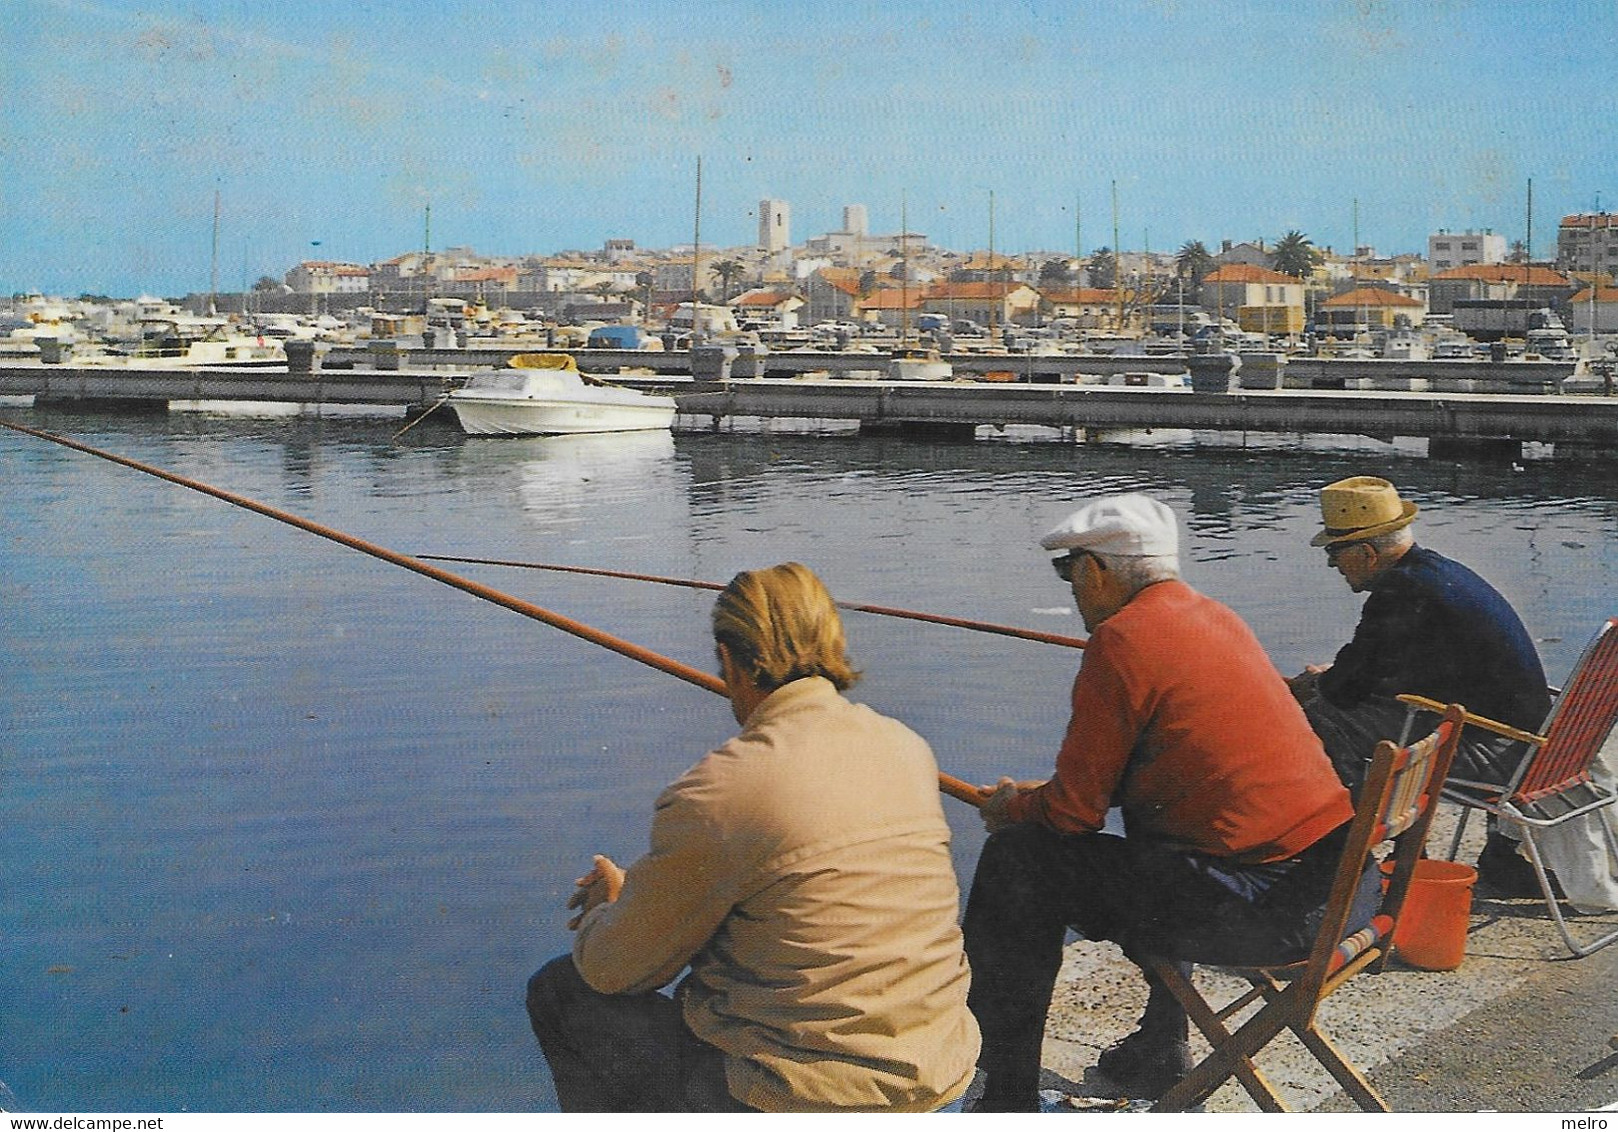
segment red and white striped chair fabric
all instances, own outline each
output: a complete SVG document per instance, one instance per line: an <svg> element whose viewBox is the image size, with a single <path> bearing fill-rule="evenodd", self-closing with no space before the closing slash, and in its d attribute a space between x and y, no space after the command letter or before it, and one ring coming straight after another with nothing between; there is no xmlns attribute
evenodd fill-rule
<svg viewBox="0 0 1618 1132"><path fill-rule="evenodd" d="M1473 783L1450 782L1443 789L1442 799L1465 807L1448 852L1454 859L1471 812L1479 809L1516 828L1522 836L1548 909L1568 948L1580 958L1618 940L1618 929L1581 943L1569 928L1549 878L1538 834L1614 805L1618 798L1611 785L1592 777L1592 766L1618 722L1618 617L1605 621L1586 647L1561 691L1552 689L1555 699L1540 734L1523 731L1468 712L1464 722L1519 741L1526 753L1509 781L1490 787ZM1596 818L1610 860L1618 860L1618 842L1609 823ZM1442 706L1414 695L1398 697L1414 709L1433 710Z"/></svg>

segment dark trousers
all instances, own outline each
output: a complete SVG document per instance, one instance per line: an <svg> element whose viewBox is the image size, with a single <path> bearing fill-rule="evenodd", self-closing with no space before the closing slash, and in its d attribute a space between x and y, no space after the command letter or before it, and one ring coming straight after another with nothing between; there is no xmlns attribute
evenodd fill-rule
<svg viewBox="0 0 1618 1132"><path fill-rule="evenodd" d="M731 1097L726 1083L724 1054L691 1033L673 999L660 993L606 996L588 987L568 955L552 960L529 980L526 1005L534 1032L552 1072L560 1106L563 1112L737 1112L754 1111Z"/></svg>
<svg viewBox="0 0 1618 1132"><path fill-rule="evenodd" d="M1357 796L1377 743L1383 739L1399 742L1406 724L1408 708L1393 698L1373 697L1350 708L1338 707L1314 690L1301 701L1304 712L1342 780ZM1471 782L1500 785L1508 781L1524 754L1521 743L1474 728L1465 728L1448 777ZM1418 739L1436 725L1439 717L1429 712L1417 711L1408 740Z"/></svg>
<svg viewBox="0 0 1618 1132"><path fill-rule="evenodd" d="M1036 1104L1042 1036L1068 927L1088 938L1118 942L1130 958L1149 956L1217 964L1289 962L1306 956L1317 931L1346 833L1346 825L1295 858L1271 864L1246 866L1148 841L1101 834L1065 835L1037 823L1023 823L991 836L985 843L971 888L963 924L966 949L973 974L969 1003L984 1037L979 1063L1002 1102ZM1184 1028L1184 1015L1167 991L1153 985L1147 1020ZM1372 863L1362 880L1355 921L1367 924L1379 898L1379 878Z"/></svg>

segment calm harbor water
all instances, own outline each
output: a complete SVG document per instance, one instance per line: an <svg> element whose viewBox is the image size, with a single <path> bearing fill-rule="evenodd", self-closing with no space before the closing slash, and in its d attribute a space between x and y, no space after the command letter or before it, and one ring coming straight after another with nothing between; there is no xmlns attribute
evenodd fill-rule
<svg viewBox="0 0 1618 1132"><path fill-rule="evenodd" d="M0 1108L92 1111L547 1110L556 1104L521 1005L526 976L568 944L563 901L593 852L638 856L657 789L735 727L721 698L439 584L193 492L10 431L0 431L0 1083ZM1312 548L1318 487L1345 474L1385 473L1423 507L1419 539L1480 569L1518 605L1557 681L1618 593L1618 493L1608 469L1554 464L1463 466L1385 449L1208 451L997 441L959 443L774 433L472 441L431 422L391 443L396 421L103 416L9 409L3 415L236 491L398 550L557 562L723 581L737 570L796 558L819 570L837 597L1083 634L1036 538L1087 495L1138 488L1159 495L1183 515L1187 580L1245 615L1285 672L1328 659L1350 632L1359 602ZM867 675L854 694L927 735L944 769L977 782L1049 769L1079 654L1058 647L850 613L851 650ZM469 565L452 569L697 666L710 669L709 594L618 581ZM947 799L963 883L983 838L974 814Z"/></svg>

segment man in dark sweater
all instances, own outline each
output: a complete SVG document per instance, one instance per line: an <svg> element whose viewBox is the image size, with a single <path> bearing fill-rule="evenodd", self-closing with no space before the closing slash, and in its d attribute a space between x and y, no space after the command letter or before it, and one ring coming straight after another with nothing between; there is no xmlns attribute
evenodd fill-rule
<svg viewBox="0 0 1618 1132"><path fill-rule="evenodd" d="M1354 476L1325 487L1320 496L1326 528L1312 540L1355 593L1369 593L1353 637L1329 666L1311 666L1289 682L1344 782L1357 790L1377 740L1399 738L1408 712L1395 696L1410 692L1444 703L1462 703L1468 710L1524 730L1537 731L1549 711L1550 699L1543 667L1526 628L1505 598L1471 569L1416 544L1410 529L1418 506L1400 498L1389 480ZM1467 729L1457 753L1450 780L1490 785L1506 783L1521 757L1521 745L1477 729ZM1499 889L1514 889L1533 876L1510 840L1493 831L1479 863L1481 879Z"/></svg>

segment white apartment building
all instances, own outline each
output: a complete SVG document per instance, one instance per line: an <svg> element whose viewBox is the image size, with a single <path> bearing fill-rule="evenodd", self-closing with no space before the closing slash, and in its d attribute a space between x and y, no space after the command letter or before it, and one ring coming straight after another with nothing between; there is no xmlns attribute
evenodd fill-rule
<svg viewBox="0 0 1618 1132"><path fill-rule="evenodd" d="M1472 265L1504 263L1508 246L1505 237L1488 230L1479 233L1468 230L1463 233L1455 233L1442 229L1428 238L1428 260L1431 271L1436 272Z"/></svg>
<svg viewBox="0 0 1618 1132"><path fill-rule="evenodd" d="M330 261L305 261L286 273L284 281L294 292L302 294L343 294L362 293L370 290L370 269L356 264Z"/></svg>
<svg viewBox="0 0 1618 1132"><path fill-rule="evenodd" d="M784 200L764 199L759 202L759 226L758 247L771 254L783 251L791 246L790 231L790 205Z"/></svg>
<svg viewBox="0 0 1618 1132"><path fill-rule="evenodd" d="M1557 266L1565 270L1586 272L1597 271L1610 276L1618 273L1618 214L1604 213L1570 215L1562 217L1558 231L1557 254Z"/></svg>

